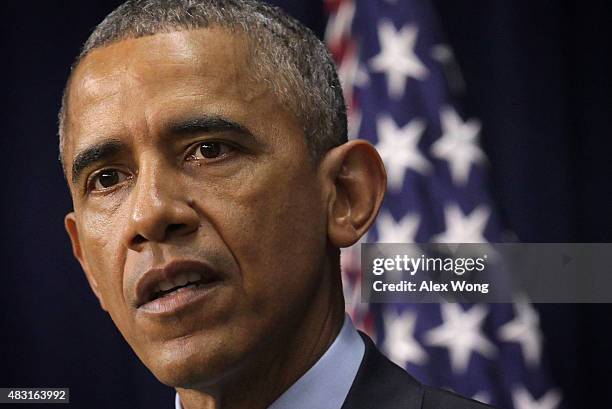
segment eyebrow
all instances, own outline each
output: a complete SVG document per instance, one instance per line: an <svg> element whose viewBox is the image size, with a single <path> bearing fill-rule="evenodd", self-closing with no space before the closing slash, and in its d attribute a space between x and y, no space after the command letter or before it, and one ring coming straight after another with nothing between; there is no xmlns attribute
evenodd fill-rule
<svg viewBox="0 0 612 409"><path fill-rule="evenodd" d="M124 144L118 139L107 139L86 148L77 154L73 162L72 169L72 182L76 184L84 170L93 164L104 160L114 156L124 148Z"/></svg>
<svg viewBox="0 0 612 409"><path fill-rule="evenodd" d="M181 120L174 121L169 124L167 133L171 135L182 134L206 133L225 132L232 131L247 136L253 136L251 132L241 124L219 116L210 116L206 115L204 116L193 117Z"/></svg>

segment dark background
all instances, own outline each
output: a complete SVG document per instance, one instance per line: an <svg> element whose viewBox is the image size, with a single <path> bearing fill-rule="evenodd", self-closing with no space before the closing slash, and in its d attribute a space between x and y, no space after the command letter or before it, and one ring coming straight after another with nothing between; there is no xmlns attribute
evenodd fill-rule
<svg viewBox="0 0 612 409"><path fill-rule="evenodd" d="M1 100L2 252L4 271L0 278L0 387L70 387L73 408L172 408L174 391L159 384L133 354L105 313L100 309L70 251L69 242L63 230L63 217L72 207L57 158L56 116L69 66L90 31L119 1L3 1L1 32L4 96ZM492 186L504 222L525 242L612 242L612 97L610 50L612 13L605 2L503 0L434 0L442 25L462 67L469 94L465 111L484 122L482 141L491 162ZM612 394L608 393L612 342L611 305L540 305L553 377L562 388L571 408L612 407ZM324 7L317 1L276 1L280 5L322 35L325 24Z"/></svg>

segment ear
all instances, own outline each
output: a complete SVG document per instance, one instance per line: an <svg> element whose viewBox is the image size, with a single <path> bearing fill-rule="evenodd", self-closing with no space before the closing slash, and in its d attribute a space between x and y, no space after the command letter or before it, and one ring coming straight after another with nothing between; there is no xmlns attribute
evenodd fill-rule
<svg viewBox="0 0 612 409"><path fill-rule="evenodd" d="M357 242L367 231L375 220L382 203L386 188L386 174L383 163L376 149L368 142L364 140L352 140L329 151L323 159L319 168L323 179L323 183L327 188L328 212L328 236L333 245L340 247L348 247Z"/></svg>
<svg viewBox="0 0 612 409"><path fill-rule="evenodd" d="M71 212L66 215L64 220L65 228L69 236L71 241L73 254L80 264L84 271L91 288L98 299L103 310L107 311L96 280L88 266L87 262L83 256L76 220L75 212Z"/></svg>

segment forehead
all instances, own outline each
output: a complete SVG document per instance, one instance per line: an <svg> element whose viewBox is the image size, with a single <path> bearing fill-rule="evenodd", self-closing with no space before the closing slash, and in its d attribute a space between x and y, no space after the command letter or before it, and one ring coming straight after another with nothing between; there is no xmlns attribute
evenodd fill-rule
<svg viewBox="0 0 612 409"><path fill-rule="evenodd" d="M69 153L85 142L84 137L90 138L91 129L95 129L97 134L108 134L125 132L125 127L140 117L150 122L161 115L208 108L214 105L218 109L234 108L250 106L254 112L258 106L275 105L276 99L263 83L254 81L249 42L245 33L230 31L219 26L203 29L179 31L123 40L91 51L80 63L73 74L69 91L65 132L67 136L66 159L70 162Z"/></svg>
<svg viewBox="0 0 612 409"><path fill-rule="evenodd" d="M249 47L246 34L231 31L220 27L211 27L206 29L178 31L119 41L108 46L92 50L79 64L73 75L70 98L79 98L84 102L95 101L97 97L105 97L124 88L129 81L135 86L145 84L149 87L157 83L161 85L165 79L174 79L179 87L179 82L201 81L204 77L208 77L207 85L212 85L211 79L215 79L229 86L238 81L247 79L249 60Z"/></svg>

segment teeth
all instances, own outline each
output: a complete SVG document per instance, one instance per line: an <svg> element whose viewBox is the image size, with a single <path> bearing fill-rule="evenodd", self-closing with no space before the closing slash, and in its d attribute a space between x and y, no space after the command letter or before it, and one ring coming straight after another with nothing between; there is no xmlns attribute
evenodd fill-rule
<svg viewBox="0 0 612 409"><path fill-rule="evenodd" d="M166 291L174 287L175 286L171 281L165 280L159 283L159 289L162 291Z"/></svg>
<svg viewBox="0 0 612 409"><path fill-rule="evenodd" d="M190 272L188 273L184 273L177 276L171 280L165 280L160 282L155 290L156 292L161 291L166 291L171 289L175 287L185 286L186 284L195 282L199 281L203 278L201 274L196 272Z"/></svg>
<svg viewBox="0 0 612 409"><path fill-rule="evenodd" d="M189 282L188 278L186 274L182 274L174 278L173 282L175 286L183 286L187 284Z"/></svg>

